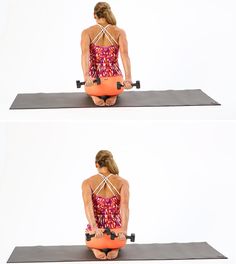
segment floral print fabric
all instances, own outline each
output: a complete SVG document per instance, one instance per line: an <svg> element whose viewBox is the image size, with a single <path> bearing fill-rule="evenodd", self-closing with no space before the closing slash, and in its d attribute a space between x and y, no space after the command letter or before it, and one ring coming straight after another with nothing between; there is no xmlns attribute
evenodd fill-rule
<svg viewBox="0 0 236 264"><path fill-rule="evenodd" d="M92 195L93 209L96 222L98 228L108 228L112 229L121 227L120 203L120 198L116 195L112 197L108 198L102 197L94 194ZM91 232L91 226L87 224L87 230Z"/></svg>
<svg viewBox="0 0 236 264"><path fill-rule="evenodd" d="M122 73L119 67L118 61L119 47L118 45L104 46L99 46L92 43L90 46L89 68L89 75L93 78L100 77L103 77L122 76Z"/></svg>

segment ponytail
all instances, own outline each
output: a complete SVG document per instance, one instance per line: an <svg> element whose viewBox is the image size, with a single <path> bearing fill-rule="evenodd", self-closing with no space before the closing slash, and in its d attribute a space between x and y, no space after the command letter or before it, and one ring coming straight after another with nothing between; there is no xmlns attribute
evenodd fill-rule
<svg viewBox="0 0 236 264"><path fill-rule="evenodd" d="M100 167L107 167L110 173L117 175L119 174L119 170L117 165L113 157L111 152L107 150L102 150L97 153L95 162L99 164Z"/></svg>
<svg viewBox="0 0 236 264"><path fill-rule="evenodd" d="M105 2L99 2L95 5L94 10L94 14L97 15L98 18L105 18L108 24L115 25L116 25L116 19L113 13L109 4Z"/></svg>

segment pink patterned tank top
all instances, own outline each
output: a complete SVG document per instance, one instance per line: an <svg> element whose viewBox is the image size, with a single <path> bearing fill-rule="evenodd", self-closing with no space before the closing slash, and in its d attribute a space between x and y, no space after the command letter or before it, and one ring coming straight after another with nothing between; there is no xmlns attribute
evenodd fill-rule
<svg viewBox="0 0 236 264"><path fill-rule="evenodd" d="M92 198L93 204L93 209L96 222L98 228L111 228L109 229L116 228L120 228L121 226L120 204L120 199L118 196L114 196L110 198L106 198L93 194ZM91 226L87 224L87 230L91 230Z"/></svg>
<svg viewBox="0 0 236 264"><path fill-rule="evenodd" d="M105 77L122 76L122 73L119 67L118 61L118 57L119 47L115 45L109 46L108 47L102 46L98 46L92 43L90 46L89 70L89 74L92 78L101 77Z"/></svg>
<svg viewBox="0 0 236 264"><path fill-rule="evenodd" d="M95 218L96 223L98 228L109 228L111 229L116 228L120 228L121 226L120 202L120 196L115 194L111 197L107 198L97 195L94 192L92 195L93 210ZM111 175L107 177L100 175L103 177L103 181L98 187L104 182L115 188L108 179ZM91 231L91 227L88 223L87 227L87 231ZM100 190L102 189L101 187Z"/></svg>
<svg viewBox="0 0 236 264"><path fill-rule="evenodd" d="M89 67L89 74L92 78L101 77L105 77L122 76L122 73L119 67L118 61L119 47L118 43L116 41L107 30L109 23L106 27L102 27L102 26L98 24L101 29L101 30L94 39L90 45ZM95 45L98 41L103 35L104 34L106 36L112 45L108 46L101 46ZM117 44L112 44L115 42Z"/></svg>

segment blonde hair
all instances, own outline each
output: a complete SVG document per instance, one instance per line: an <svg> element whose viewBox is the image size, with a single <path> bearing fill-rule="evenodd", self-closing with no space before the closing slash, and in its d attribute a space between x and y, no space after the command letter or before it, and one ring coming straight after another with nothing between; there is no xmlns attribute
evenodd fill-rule
<svg viewBox="0 0 236 264"><path fill-rule="evenodd" d="M105 18L107 22L108 23L112 25L116 25L116 19L113 13L109 4L105 2L99 2L95 5L94 10L94 14L99 18Z"/></svg>
<svg viewBox="0 0 236 264"><path fill-rule="evenodd" d="M119 170L117 165L115 161L111 152L107 150L100 150L97 154L95 159L95 163L99 163L97 164L101 167L107 167L110 173L115 174L119 174Z"/></svg>

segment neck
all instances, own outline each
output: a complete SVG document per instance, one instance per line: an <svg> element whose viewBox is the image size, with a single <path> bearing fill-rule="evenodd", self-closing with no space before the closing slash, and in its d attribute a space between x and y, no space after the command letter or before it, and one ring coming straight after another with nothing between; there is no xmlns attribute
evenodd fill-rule
<svg viewBox="0 0 236 264"><path fill-rule="evenodd" d="M98 19L97 22L97 24L104 26L108 25L107 21L103 19L102 20Z"/></svg>
<svg viewBox="0 0 236 264"><path fill-rule="evenodd" d="M98 172L101 174L105 176L107 176L111 174L108 170L107 172Z"/></svg>

